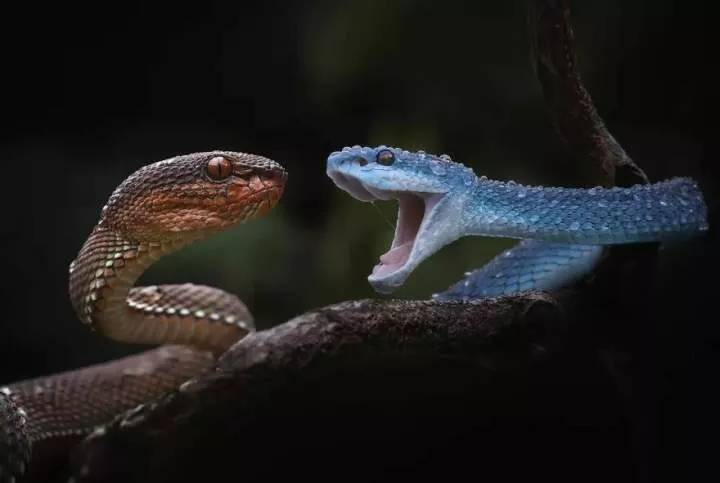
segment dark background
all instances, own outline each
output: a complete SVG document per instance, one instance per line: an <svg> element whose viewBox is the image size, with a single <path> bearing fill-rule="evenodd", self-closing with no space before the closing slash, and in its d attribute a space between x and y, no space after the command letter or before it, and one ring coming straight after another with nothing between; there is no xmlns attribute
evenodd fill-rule
<svg viewBox="0 0 720 483"><path fill-rule="evenodd" d="M392 237L393 206L360 204L335 188L325 174L325 157L332 151L351 144L387 144L451 155L484 175L531 184L584 185L583 171L570 158L550 124L530 62L525 2L422 1L362 2L298 1L197 2L167 5L128 2L90 6L16 5L2 17L2 116L5 126L0 133L0 157L3 161L4 321L0 326L0 383L104 361L139 349L108 341L77 322L67 296L67 269L115 186L134 170L150 162L186 152L224 149L254 152L279 160L291 173L283 202L267 217L163 259L142 276L141 283L192 282L216 285L239 295L254 312L258 327L267 328L311 308L343 300L376 296L365 279ZM709 50L714 15L702 0L613 0L601 2L572 2L579 65L589 90L611 131L654 181L679 174L699 178L711 204L715 198L714 165L707 150L715 129L704 117L705 106L716 97L715 53ZM458 280L464 271L483 263L511 241L462 239L423 264L395 296L424 298Z"/></svg>

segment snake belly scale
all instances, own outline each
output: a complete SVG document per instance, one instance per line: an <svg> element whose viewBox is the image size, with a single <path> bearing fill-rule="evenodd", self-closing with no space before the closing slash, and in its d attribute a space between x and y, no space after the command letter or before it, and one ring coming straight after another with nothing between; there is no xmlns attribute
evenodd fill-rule
<svg viewBox="0 0 720 483"><path fill-rule="evenodd" d="M217 288L189 283L184 284L135 287L135 283L142 273L161 257L246 221L265 216L282 197L288 174L279 163L258 155L226 151L211 151L177 156L147 165L134 172L117 187L101 211L100 218L69 268L69 292L72 305L80 320L94 330L110 338L127 343L164 344L157 348L118 360L8 385L0 390L0 416L4 416L0 442L0 481L13 481L25 473L28 461L67 435L81 435L120 414L163 394L210 367L213 361L234 343L255 329L251 314L243 302L235 296Z"/></svg>

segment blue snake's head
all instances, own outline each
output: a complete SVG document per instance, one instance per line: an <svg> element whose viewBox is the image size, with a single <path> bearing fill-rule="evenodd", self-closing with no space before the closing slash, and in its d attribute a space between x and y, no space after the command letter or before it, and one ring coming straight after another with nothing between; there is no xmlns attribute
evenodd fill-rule
<svg viewBox="0 0 720 483"><path fill-rule="evenodd" d="M338 187L360 201L371 202L378 200L397 200L399 207L394 237L390 250L381 256L368 279L378 293L389 293L401 286L416 267L424 260L446 245L459 238L463 233L462 212L476 179L472 170L452 161L445 155L438 157L421 151L414 153L395 148L380 146L375 148L355 146L331 154L327 161L327 174Z"/></svg>

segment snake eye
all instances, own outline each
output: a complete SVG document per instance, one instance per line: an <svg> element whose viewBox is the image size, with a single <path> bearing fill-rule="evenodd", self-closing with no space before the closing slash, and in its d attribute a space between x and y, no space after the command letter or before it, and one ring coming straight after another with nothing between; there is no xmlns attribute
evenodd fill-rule
<svg viewBox="0 0 720 483"><path fill-rule="evenodd" d="M232 172L232 165L231 161L224 157L220 156L213 158L209 160L206 166L206 171L208 175L211 179L219 181L228 178Z"/></svg>
<svg viewBox="0 0 720 483"><path fill-rule="evenodd" d="M393 152L387 149L383 149L377 153L376 160L377 163L383 165L388 166L393 164L395 160L395 156Z"/></svg>

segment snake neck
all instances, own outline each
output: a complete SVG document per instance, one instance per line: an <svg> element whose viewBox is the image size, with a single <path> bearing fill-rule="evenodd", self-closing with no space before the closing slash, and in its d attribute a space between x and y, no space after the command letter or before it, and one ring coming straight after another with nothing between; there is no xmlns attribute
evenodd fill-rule
<svg viewBox="0 0 720 483"><path fill-rule="evenodd" d="M192 233L158 242L136 242L114 231L97 228L89 237L70 267L70 297L77 315L85 324L111 338L124 342L153 344L176 343L189 345L218 354L223 352L238 339L254 329L252 317L246 306L235 296L213 287L191 284L181 284L135 287L135 282L146 269L160 258L202 238L202 232Z"/></svg>
<svg viewBox="0 0 720 483"><path fill-rule="evenodd" d="M99 329L106 333L119 325L112 322L119 318L125 320L129 317L140 315L135 308L135 304L127 298L136 281L147 268L164 255L177 251L189 243L180 239L161 242L143 242L133 241L119 233L97 227L86 241L70 266L69 288L72 305L81 321L94 329Z"/></svg>

